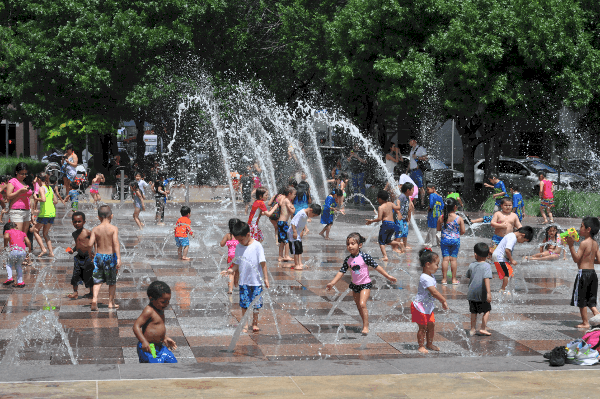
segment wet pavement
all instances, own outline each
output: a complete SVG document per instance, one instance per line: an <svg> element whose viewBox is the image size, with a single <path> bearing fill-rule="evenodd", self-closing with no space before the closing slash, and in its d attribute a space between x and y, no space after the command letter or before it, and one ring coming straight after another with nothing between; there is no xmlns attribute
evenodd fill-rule
<svg viewBox="0 0 600 399"><path fill-rule="evenodd" d="M317 217L309 225L311 232L304 240L306 270L295 271L278 263L273 228L267 217L260 221L266 237L264 245L272 285L260 313L260 333L242 333L233 353L227 351L241 315L237 290L227 295L227 279L218 275L226 268L226 249L218 247L232 213L215 204L193 205L191 219L197 238L191 240L190 252L191 262L178 261L172 231L179 209L167 208L166 226L154 226L152 211L141 213L148 226L143 232L136 231L131 217L132 205L127 203L123 209L113 206L122 244L123 266L117 284L117 311L107 309L108 291L106 285L100 290L100 312L90 312L90 299L68 299L73 263L64 248L72 245L70 217L63 218L62 207L50 234L56 249L57 259L42 258L31 267L25 267L25 288L1 287L0 292L0 358L5 355L14 331L23 318L45 307L53 306L79 364L137 364L136 340L131 327L148 302L146 288L150 282L159 279L169 283L173 292L171 306L165 312L168 335L177 342L176 356L181 365L204 363L247 363L247 366L288 370L298 367L310 369L312 364L325 374L332 371L326 360L348 365L357 360L387 363L373 369L382 371L395 361L406 362L407 358L424 358L417 350L416 324L410 322L410 306L421 270L415 258L419 246L411 226L409 242L414 248L405 255L390 255L390 262L380 262L381 253L376 242L378 227L363 225L370 212L349 209L349 215L339 217L333 225L331 239L327 242L317 234L322 227ZM515 278L510 282L511 296L501 296L497 293L501 283L494 271L492 310L488 327L492 337L468 337L465 332L471 327L467 298L468 280L463 276L473 258L472 247L478 241L490 242L491 230L487 225L463 236L458 262L459 285L440 285L441 271L437 271L438 289L448 300L450 311L435 310L436 328L435 343L442 351L428 354L425 358L487 357L502 358L512 356L537 362L545 367L541 354L584 334L575 327L580 321L579 310L568 305L577 267L571 260L539 263L525 262L515 266ZM346 256L345 237L355 230L370 238L363 250L371 254L399 282L389 285L379 273L370 271L375 284L369 302L371 330L367 337L361 336L362 322L350 293L339 301L350 280L349 274L336 285L338 293L325 291L325 286L336 274ZM72 362L64 353L40 353L30 346L18 351L20 365L40 371L39 365L64 365ZM537 251L536 244L516 244L516 259ZM89 205L86 211L88 228L98 223L95 211ZM563 227L579 226L579 220L559 220ZM416 215L424 234L424 215ZM468 358L459 362L466 365L477 360ZM534 220L537 231L541 234L541 226ZM2 269L0 276L4 282L6 272ZM403 367L410 370L410 362Z"/></svg>

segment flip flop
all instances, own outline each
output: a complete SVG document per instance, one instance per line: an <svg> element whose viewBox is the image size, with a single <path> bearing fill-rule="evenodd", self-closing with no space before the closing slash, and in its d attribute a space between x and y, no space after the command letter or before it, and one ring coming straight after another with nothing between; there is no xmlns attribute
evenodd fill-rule
<svg viewBox="0 0 600 399"><path fill-rule="evenodd" d="M452 285L460 285L460 282L453 282Z"/></svg>
<svg viewBox="0 0 600 399"><path fill-rule="evenodd" d="M448 285L448 283L446 282L441 282L442 285Z"/></svg>

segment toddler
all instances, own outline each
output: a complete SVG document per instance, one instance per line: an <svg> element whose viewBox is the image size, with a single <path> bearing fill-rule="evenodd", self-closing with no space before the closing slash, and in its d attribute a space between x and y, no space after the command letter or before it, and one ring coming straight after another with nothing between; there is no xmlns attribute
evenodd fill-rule
<svg viewBox="0 0 600 399"><path fill-rule="evenodd" d="M28 254L25 252L26 245L31 253L31 243L24 232L17 229L17 224L13 222L9 222L4 225L3 233L4 235L4 247L8 254L6 267L8 276L7 280L2 284L9 285L14 282L13 275L13 269L16 269L17 273L17 282L13 285L18 288L22 288L26 286L23 280L22 264Z"/></svg>
<svg viewBox="0 0 600 399"><path fill-rule="evenodd" d="M240 220L236 218L231 218L228 223L229 229L229 233L225 234L220 243L221 247L227 246L228 250L227 264L228 264L230 269L235 256L236 248L239 242L235 238L232 231L234 225ZM229 279L228 294L232 294L234 283L237 287L237 278L239 277L239 273L233 275L229 275Z"/></svg>
<svg viewBox="0 0 600 399"><path fill-rule="evenodd" d="M191 229L191 221L189 217L191 213L191 209L187 206L182 206L180 210L181 217L177 220L174 231L175 239L176 244L178 248L178 259L186 261L191 260L187 255L189 248L189 240L188 236L190 235L193 237L194 235Z"/></svg>

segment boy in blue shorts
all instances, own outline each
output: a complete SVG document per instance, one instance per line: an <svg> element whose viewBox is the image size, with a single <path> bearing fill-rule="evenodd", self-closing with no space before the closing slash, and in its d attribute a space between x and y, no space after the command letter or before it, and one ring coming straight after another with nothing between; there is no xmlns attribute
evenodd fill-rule
<svg viewBox="0 0 600 399"><path fill-rule="evenodd" d="M118 227L111 225L112 213L110 206L104 205L98 209L98 217L101 223L92 229L89 241L89 246L96 249L96 254L93 261L94 265L94 269L92 274L93 282L93 296L91 306L91 311L98 311L97 301L100 288L102 283L106 283L109 287L109 298L108 309L117 309L119 306L114 303L115 299L117 274L121 264L120 247L118 236Z"/></svg>
<svg viewBox="0 0 600 399"><path fill-rule="evenodd" d="M442 197L437 193L434 183L427 183L427 192L429 196L429 208L428 215L427 219L428 227L427 237L425 241L425 245L433 247L433 246L440 245L440 240L437 236L437 221L442 214L444 206L444 201Z"/></svg>
<svg viewBox="0 0 600 399"><path fill-rule="evenodd" d="M187 255L189 248L189 237L194 235L191 229L191 221L189 217L191 213L191 209L187 206L182 206L180 210L181 217L177 220L174 231L175 239L176 244L178 249L178 258L185 261L190 260Z"/></svg>
<svg viewBox="0 0 600 399"><path fill-rule="evenodd" d="M511 188L513 207L512 211L516 214L519 219L520 223L523 219L524 215L524 208L525 204L523 198L521 194L518 186L514 185Z"/></svg>
<svg viewBox="0 0 600 399"><path fill-rule="evenodd" d="M171 289L165 282L159 281L154 281L148 286L147 293L150 303L144 309L133 325L133 331L139 342L137 347L137 351L140 363L177 363L177 360L169 348L176 350L177 346L174 340L166 336L166 331L164 311L169 305L171 297Z"/></svg>
<svg viewBox="0 0 600 399"><path fill-rule="evenodd" d="M220 273L223 275L229 274L233 275L237 271L239 271L239 304L242 310L242 318L255 298L262 295L263 289L263 281L265 288L269 288L269 284L264 250L261 244L252 238L249 225L242 221L237 221L231 230L234 237L239 243L236 248L234 259L229 269ZM258 322L259 309L262 307L262 297L254 303L252 328L254 333L259 331ZM247 332L248 327L246 323L243 332Z"/></svg>
<svg viewBox="0 0 600 399"><path fill-rule="evenodd" d="M407 249L412 249L407 243L408 229L408 224L410 220L414 206L410 198L413 194L416 188L415 185L409 182L405 182L401 187L401 194L398 199L396 205L400 207L399 216L396 222L396 232L394 241L398 243L401 249L401 252Z"/></svg>
<svg viewBox="0 0 600 399"><path fill-rule="evenodd" d="M74 212L78 211L78 202L79 190L78 192L79 187L76 183L72 183L71 185L72 189L69 191L67 196L65 197L63 202L65 202L68 200L72 201L71 202L71 210Z"/></svg>
<svg viewBox="0 0 600 399"><path fill-rule="evenodd" d="M391 245L394 252L401 253L403 252L398 249L400 243L394 240L394 236L397 230L396 224L394 222L394 218L393 211L401 211L400 207L389 201L389 193L384 190L379 190L377 200L379 204L378 211L378 217L375 219L366 220L367 225L381 221L382 222L379 233L378 241L383 256L381 261L387 261L388 259L386 249L386 245ZM403 217L402 213L399 217Z"/></svg>

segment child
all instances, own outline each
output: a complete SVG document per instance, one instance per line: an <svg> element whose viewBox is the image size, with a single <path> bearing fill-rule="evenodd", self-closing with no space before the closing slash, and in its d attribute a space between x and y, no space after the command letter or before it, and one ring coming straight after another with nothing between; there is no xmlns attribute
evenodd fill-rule
<svg viewBox="0 0 600 399"><path fill-rule="evenodd" d="M490 264L486 262L489 252L489 248L487 244L483 243L477 243L474 247L474 255L476 262L470 264L465 276L470 279L467 297L471 316L471 324L470 337L476 334L481 335L489 336L492 334L487 331L486 327L491 309L491 293L490 282L492 278L492 273ZM476 331L477 315L483 313L480 331Z"/></svg>
<svg viewBox="0 0 600 399"><path fill-rule="evenodd" d="M43 172L38 172L35 176L33 180L33 194L30 198L31 201L32 219L35 222L36 217L33 215L37 215L38 211L39 194L39 190L42 184L42 181L45 181L47 175Z"/></svg>
<svg viewBox="0 0 600 399"><path fill-rule="evenodd" d="M459 193L457 192L452 188L448 193L446 198L452 198L456 200L459 205L463 208L464 208L464 205L461 198Z"/></svg>
<svg viewBox="0 0 600 399"><path fill-rule="evenodd" d="M389 201L389 193L384 190L379 190L377 200L379 204L378 211L378 215L376 219L367 219L365 224L369 225L376 222L382 222L380 228L378 240L382 254L382 261L388 261L386 250L386 245L391 245L393 252L402 253L397 247L401 244L397 241L393 241L396 230L396 226L394 222L393 210L399 211L402 209Z"/></svg>
<svg viewBox="0 0 600 399"><path fill-rule="evenodd" d="M491 184L485 183L484 184L485 187L492 188L494 189L494 194L491 196L495 199L495 203L494 212L501 210L501 206L500 199L507 197L507 191L504 182L498 179L497 175L493 174L488 178Z"/></svg>
<svg viewBox="0 0 600 399"><path fill-rule="evenodd" d="M350 254L346 257L340 270L336 275L331 282L327 284L326 289L331 290L334 286L351 267L352 273L352 281L349 286L353 293L353 297L363 322L362 334L367 335L369 331L369 326L367 302L369 298L372 284L369 274L369 270L368 266L371 266L391 282L394 283L398 280L386 272L384 268L378 265L371 256L361 251L363 243L367 240L355 231L347 236L346 243L347 249Z"/></svg>
<svg viewBox="0 0 600 399"><path fill-rule="evenodd" d="M6 192L6 188L8 184L8 177L5 175L0 175L0 205L2 208L0 214L0 221L2 220L5 213L8 213L8 210L6 206L6 200L5 202Z"/></svg>
<svg viewBox="0 0 600 399"><path fill-rule="evenodd" d="M251 207L251 211L249 215L248 222L250 229L251 235L253 239L261 243L264 241L264 236L261 230L258 225L261 216L264 215L270 218L280 206L277 202L268 212L267 208L263 199L266 194L267 190L264 188L260 187L255 190L255 197L256 199Z"/></svg>
<svg viewBox="0 0 600 399"><path fill-rule="evenodd" d="M429 206L427 222L428 222L428 230L427 237L425 241L425 245L431 246L435 246L440 244L440 240L437 236L437 228L438 220L441 215L444 208L444 200L436 191L435 185L431 183L427 183L427 192L429 195Z"/></svg>
<svg viewBox="0 0 600 399"><path fill-rule="evenodd" d="M83 284L90 290L89 294L82 296L85 298L93 298L93 289L94 253L90 243L91 232L84 228L86 220L85 213L78 211L72 215L72 222L73 226L76 230L72 233L75 243L73 249L69 248L68 253L72 254L77 250L77 254L73 257L74 263L73 274L71 280L71 284L73 287L73 293L68 295L68 298L74 299L78 299L78 285Z"/></svg>
<svg viewBox="0 0 600 399"><path fill-rule="evenodd" d="M235 238L239 243L236 248L235 257L231 268L221 274L233 274L239 271L239 304L242 310L242 317L244 316L249 306L256 297L262 295L264 281L264 288L269 288L269 283L266 262L263 248L261 244L253 239L250 234L250 229L247 223L239 221L233 227L232 231ZM259 309L262 307L262 297L254 304L252 328L254 333L259 331L258 322ZM247 332L248 327L246 323L242 331Z"/></svg>
<svg viewBox="0 0 600 399"><path fill-rule="evenodd" d="M245 210L245 214L248 214L248 210L250 206L251 202L251 197L253 185L253 179L249 176L249 172L247 172L242 174L240 181L241 188L242 194L242 199L244 204Z"/></svg>
<svg viewBox="0 0 600 399"><path fill-rule="evenodd" d="M285 254L287 252L288 236L288 221L293 214L295 209L292 203L296 195L296 189L291 186L290 185L284 193L285 197L280 201L280 216L277 223L278 229L279 256L277 261L293 261L292 258Z"/></svg>
<svg viewBox="0 0 600 399"><path fill-rule="evenodd" d="M143 178L142 174L140 172L136 172L135 179L140 191L142 199L146 200L146 190L149 185Z"/></svg>
<svg viewBox="0 0 600 399"><path fill-rule="evenodd" d="M220 243L220 246L223 247L227 244L228 252L227 263L230 269L235 256L235 250L239 242L234 237L232 232L233 226L240 220L236 218L231 218L228 223L229 229L229 233L225 234ZM229 278L228 294L232 294L234 283L237 287L237 277L240 275L230 275Z"/></svg>
<svg viewBox="0 0 600 399"><path fill-rule="evenodd" d="M516 214L519 219L521 223L524 216L524 206L525 206L523 198L520 192L519 187L515 185L515 186L511 187L511 190L513 207L512 211Z"/></svg>
<svg viewBox="0 0 600 399"><path fill-rule="evenodd" d="M133 325L133 331L139 342L137 348L138 355L140 363L178 363L170 349L176 350L177 346L174 340L166 336L166 329L164 311L169 305L171 297L171 291L169 286L165 282L159 281L154 281L148 286L147 293L150 303L144 309ZM151 354L152 350L150 345L154 345L155 355Z"/></svg>
<svg viewBox="0 0 600 399"><path fill-rule="evenodd" d="M163 226L164 224L164 218L165 200L168 192L165 188L163 181L161 179L157 179L154 183L155 197L156 212L155 219L156 224Z"/></svg>
<svg viewBox="0 0 600 399"><path fill-rule="evenodd" d="M78 206L79 186L76 182L71 182L71 189L68 193L66 197L64 198L63 203L69 200L71 201L71 211L74 212L78 211Z"/></svg>
<svg viewBox="0 0 600 399"><path fill-rule="evenodd" d="M99 194L99 184L105 182L105 179L102 173L97 173L95 178L92 181L89 192L93 199L95 206L100 200L101 202L101 198Z"/></svg>
<svg viewBox="0 0 600 399"><path fill-rule="evenodd" d="M37 257L41 257L48 252L50 257L54 257L51 241L48 233L54 223L54 221L56 214L54 197L52 189L49 186L49 177L44 172L39 174L41 185L39 188L37 199L40 203L40 208L33 232L36 240L41 249L41 253ZM39 233L43 225L43 236L47 246L47 250L39 234Z"/></svg>
<svg viewBox="0 0 600 399"><path fill-rule="evenodd" d="M512 256L512 252L516 243L530 242L533 237L534 232L532 228L528 226L524 226L513 232L506 234L494 251L492 255L492 259L495 265L499 279L503 280L502 286L500 290L501 294L506 292L505 290L510 278L514 274L511 265L516 267L517 263Z"/></svg>
<svg viewBox="0 0 600 399"><path fill-rule="evenodd" d="M561 238L560 238L558 229L555 225L551 225L546 228L544 244L540 245L540 252L530 257L526 256L525 255L524 260L558 260L561 252L563 253L563 260L566 260L566 251L558 247L561 243Z"/></svg>
<svg viewBox="0 0 600 399"><path fill-rule="evenodd" d="M191 213L191 209L187 206L182 206L180 210L181 217L177 220L174 231L175 239L176 244L178 248L178 259L186 261L191 259L187 257L187 255L189 248L189 240L188 236L190 235L193 237L194 235L191 229L191 221L189 217Z"/></svg>
<svg viewBox="0 0 600 399"><path fill-rule="evenodd" d="M139 216L140 212L145 210L145 206L144 202L143 195L139 187L138 183L132 182L130 185L130 189L134 204L133 218L139 229L143 231L144 224L140 221Z"/></svg>
<svg viewBox="0 0 600 399"><path fill-rule="evenodd" d="M582 322L577 328L590 328L586 307L589 307L594 316L598 315L597 304L598 279L594 268L594 264L600 264L600 251L597 243L594 238L600 229L600 221L595 217L585 217L582 221L580 228L579 234L582 240L577 251L575 251L573 238L569 236L566 239L573 261L576 262L579 270L575 282L571 302L571 306L579 306Z"/></svg>
<svg viewBox="0 0 600 399"><path fill-rule="evenodd" d="M395 204L400 207L399 216L394 210L394 215L396 216L395 225L396 229L394 242L398 244L400 248L399 252L402 252L407 249L411 249L407 242L408 230L408 224L410 221L414 207L411 199L414 192L416 186L410 182L406 182L401 187L401 194Z"/></svg>
<svg viewBox="0 0 600 399"><path fill-rule="evenodd" d="M447 198L443 214L437 221L437 230L441 232L441 248L443 260L442 263L442 277L441 284L447 285L447 277L448 263L450 263L452 278L452 284L456 285L460 284L457 278L457 258L460 247L460 235L465 234L465 227L463 219L455 213L458 205L456 201L452 198Z"/></svg>
<svg viewBox="0 0 600 399"><path fill-rule="evenodd" d="M435 317L433 312L434 306L434 298L440 302L444 310L448 310L448 306L445 297L439 293L436 287L436 281L433 275L437 271L439 264L439 256L429 248L424 248L419 251L419 259L423 272L420 277L417 295L411 305L411 320L418 324L417 338L419 347L418 352L426 354L428 350L439 351L439 348L433 344L433 340L435 332ZM425 339L427 343L425 346Z"/></svg>
<svg viewBox="0 0 600 399"><path fill-rule="evenodd" d="M100 288L102 283L107 283L109 290L109 298L108 309L118 309L119 305L115 304L116 283L118 271L121 265L120 244L118 236L118 227L111 225L112 213L110 206L106 205L101 205L98 210L98 217L101 223L92 229L89 241L90 248L95 247L95 251L93 277L93 296L91 306L91 311L98 311L97 301Z"/></svg>
<svg viewBox="0 0 600 399"><path fill-rule="evenodd" d="M279 202L282 201L287 191L287 187L279 192L270 199L269 204L273 212L269 218L269 219L272 224L274 228L275 236L275 242L279 241L278 240L278 225L277 221L279 220L281 207Z"/></svg>
<svg viewBox="0 0 600 399"><path fill-rule="evenodd" d="M327 197L324 204L321 215L321 224L325 225L321 232L319 233L324 239L328 240L330 239L329 235L334 221L334 216L338 206L336 198L340 198L343 194L342 194L341 190L336 188ZM340 210L344 215L345 213Z"/></svg>
<svg viewBox="0 0 600 399"><path fill-rule="evenodd" d="M516 214L512 212L512 202L510 198L503 198L499 201L501 208L501 212L495 212L490 223L495 230L492 239L493 247L497 246L506 234L518 229L522 226Z"/></svg>
<svg viewBox="0 0 600 399"><path fill-rule="evenodd" d="M317 216L321 215L321 206L317 204L311 204L308 208L303 209L292 218L288 232L288 236L290 252L294 257L294 266L291 267L296 270L303 270L302 257L303 249L302 242L302 238L305 234L306 230L305 227L308 219Z"/></svg>
<svg viewBox="0 0 600 399"><path fill-rule="evenodd" d="M310 195L310 187L307 182L303 180L298 185L296 196L293 202L294 208L295 206L294 217L300 210L308 208L311 203L312 205L312 199Z"/></svg>
<svg viewBox="0 0 600 399"><path fill-rule="evenodd" d="M541 224L547 224L548 222L545 211L547 210L551 225L554 223L551 208L554 207L554 198L553 194L554 190L553 182L546 179L544 172L540 172L538 176L540 183L539 188L540 208L540 212L545 221Z"/></svg>
<svg viewBox="0 0 600 399"><path fill-rule="evenodd" d="M12 270L16 268L17 274L17 281L13 286L19 288L24 288L22 265L27 255L25 248L27 247L31 253L31 242L22 231L17 229L17 224L13 222L9 222L4 225L3 233L4 235L4 247L8 254L6 262L6 268L8 276L7 280L2 284L9 285L14 282Z"/></svg>

